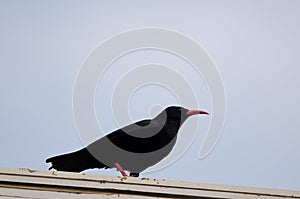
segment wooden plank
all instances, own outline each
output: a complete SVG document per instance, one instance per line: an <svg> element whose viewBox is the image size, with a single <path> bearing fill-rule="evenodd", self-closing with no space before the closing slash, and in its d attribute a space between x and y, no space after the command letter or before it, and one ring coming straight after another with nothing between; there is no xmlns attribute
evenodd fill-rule
<svg viewBox="0 0 300 199"><path fill-rule="evenodd" d="M17 197L46 198L51 195L51 198L75 198L80 195L85 198L92 198L95 196L105 198L112 198L116 197L129 198L202 198L263 198L300 198L300 192L296 191L272 189L242 187L223 185L216 185L200 183L195 183L163 180L143 178L108 176L76 173L64 172L40 171L24 169L0 168L0 194L5 193L4 197Z"/></svg>

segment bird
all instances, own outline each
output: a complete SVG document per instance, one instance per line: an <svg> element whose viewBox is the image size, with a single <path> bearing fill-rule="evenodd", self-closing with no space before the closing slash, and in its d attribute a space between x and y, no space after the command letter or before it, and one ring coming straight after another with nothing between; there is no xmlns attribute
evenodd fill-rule
<svg viewBox="0 0 300 199"><path fill-rule="evenodd" d="M58 171L77 172L81 172L89 169L93 169L97 168L102 169L117 168L123 176L127 176L124 170L130 172L130 176L137 177L147 168L156 164L166 157L172 150L176 142L178 133L181 126L190 116L198 114L209 114L208 112L201 110L189 110L180 106L169 106L152 119L147 119L136 122L114 131L88 145L88 146L77 151L53 157L46 159L46 163L50 163L52 164L49 170L54 169Z"/></svg>

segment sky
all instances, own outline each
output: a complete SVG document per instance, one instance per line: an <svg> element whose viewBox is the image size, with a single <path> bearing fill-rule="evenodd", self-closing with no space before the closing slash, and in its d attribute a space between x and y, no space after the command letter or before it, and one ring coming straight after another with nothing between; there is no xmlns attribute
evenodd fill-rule
<svg viewBox="0 0 300 199"><path fill-rule="evenodd" d="M0 89L1 93L0 104L0 167L25 168L44 170L48 169L45 159L52 156L77 150L83 147L82 135L77 131L73 113L73 92L76 79L82 65L93 50L103 42L114 35L137 28L154 27L177 31L191 38L203 47L217 68L223 81L226 97L226 117L221 136L212 151L203 159L198 158L200 148L211 121L211 117L193 117L186 122L180 132L180 136L185 137L185 133L195 126L196 130L192 141L176 161L164 168L154 171L142 173L140 177L158 178L206 183L300 190L300 144L299 123L300 105L299 80L300 66L300 2L296 0L229 1L91 1L65 0L61 1L3 0L0 3ZM196 76L189 64L179 57L166 52L155 50L142 50L122 57L113 63L98 82L95 97L95 110L97 119L104 134L123 126L115 121L111 106L113 94L118 85L127 85L126 81L120 81L138 66L151 63L163 64L184 77L194 91L195 95L200 103L198 107L213 113L210 93L203 78ZM118 99L117 106L126 106L132 121L152 117L167 105L179 103L176 94L167 86L156 84L141 85L137 90L133 90L129 99ZM120 175L114 170L95 170L87 172L108 175ZM171 75L165 74L166 78Z"/></svg>

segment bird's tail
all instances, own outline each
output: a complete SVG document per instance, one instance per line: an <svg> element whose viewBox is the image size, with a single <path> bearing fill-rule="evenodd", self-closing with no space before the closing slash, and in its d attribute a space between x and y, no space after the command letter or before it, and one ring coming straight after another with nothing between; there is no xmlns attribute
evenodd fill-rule
<svg viewBox="0 0 300 199"><path fill-rule="evenodd" d="M52 163L52 166L48 169L55 169L59 171L80 172L87 169L96 168L104 168L105 166L104 164L100 162L89 153L87 149L86 150L85 148L78 151L66 154L53 157L47 159L45 163Z"/></svg>

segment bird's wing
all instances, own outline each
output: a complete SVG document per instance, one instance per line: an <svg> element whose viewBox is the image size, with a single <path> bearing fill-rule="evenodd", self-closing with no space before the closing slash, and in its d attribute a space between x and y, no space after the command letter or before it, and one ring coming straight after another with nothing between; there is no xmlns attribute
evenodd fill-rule
<svg viewBox="0 0 300 199"><path fill-rule="evenodd" d="M131 136L139 138L145 138L150 137L154 135L160 130L162 129L163 125L162 125L158 122L154 120L146 119L147 120L142 120L124 127L109 134L106 136L110 139L119 139L122 137L127 136Z"/></svg>
<svg viewBox="0 0 300 199"><path fill-rule="evenodd" d="M111 133L106 136L110 141L119 147L123 149L128 151L141 153L142 152L149 152L155 150L156 148L160 148L160 144L161 146L162 144L157 143L163 141L163 139L160 135L164 125L160 124L158 121L152 120L143 120L124 127Z"/></svg>

